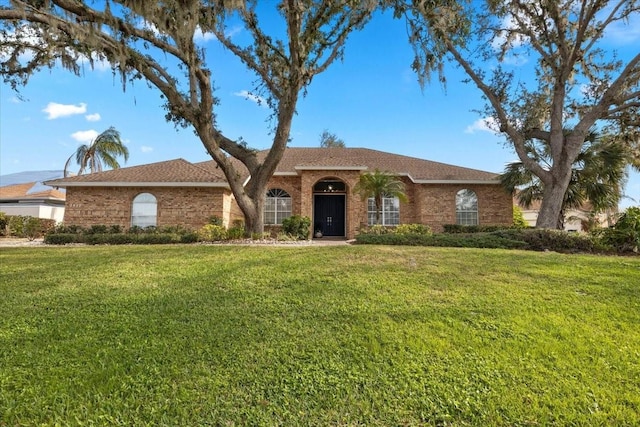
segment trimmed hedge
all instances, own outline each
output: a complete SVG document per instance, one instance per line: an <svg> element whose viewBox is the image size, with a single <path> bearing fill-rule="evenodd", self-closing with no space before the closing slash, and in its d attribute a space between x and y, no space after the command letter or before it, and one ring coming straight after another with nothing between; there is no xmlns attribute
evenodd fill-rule
<svg viewBox="0 0 640 427"><path fill-rule="evenodd" d="M356 243L363 244L406 245L419 246L462 247L533 250L537 251L552 251L568 253L579 253L607 252L611 250L605 246L600 244L598 240L591 236L556 230L530 229L503 229L490 232L460 233L446 233L427 235L407 234L407 235L387 233L388 234L363 233L356 236Z"/></svg>
<svg viewBox="0 0 640 427"><path fill-rule="evenodd" d="M109 233L79 234L73 233L53 233L45 236L44 243L53 245L76 244L80 243L91 245L112 245L135 244L162 244L185 243L192 243L198 241L196 233L177 234L173 233L150 233L146 234L126 233L115 234Z"/></svg>

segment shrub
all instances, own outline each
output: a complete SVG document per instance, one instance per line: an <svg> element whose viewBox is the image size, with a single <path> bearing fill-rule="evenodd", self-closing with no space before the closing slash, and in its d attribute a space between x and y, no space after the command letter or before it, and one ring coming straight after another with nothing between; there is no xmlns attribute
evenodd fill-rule
<svg viewBox="0 0 640 427"><path fill-rule="evenodd" d="M223 226L223 219L215 215L212 216L210 216L208 220L208 224L212 225Z"/></svg>
<svg viewBox="0 0 640 427"><path fill-rule="evenodd" d="M80 226L76 225L71 225L59 224L49 233L62 234L80 234L84 233L84 229Z"/></svg>
<svg viewBox="0 0 640 427"><path fill-rule="evenodd" d="M602 243L611 247L620 252L638 252L640 245L640 207L629 207L620 217L614 226L607 229L598 230L598 234Z"/></svg>
<svg viewBox="0 0 640 427"><path fill-rule="evenodd" d="M411 234L430 235L432 234L431 229L429 226L422 224L399 224L394 230L394 234Z"/></svg>
<svg viewBox="0 0 640 427"><path fill-rule="evenodd" d="M0 236L2 236L6 235L7 222L8 222L7 216L4 212L0 212Z"/></svg>
<svg viewBox="0 0 640 427"><path fill-rule="evenodd" d="M216 241L227 240L228 236L227 230L223 226L219 225L207 224L202 227L197 232L199 240L204 241Z"/></svg>
<svg viewBox="0 0 640 427"><path fill-rule="evenodd" d="M522 209L518 206L513 206L513 227L518 228L527 228L528 224L524 217Z"/></svg>
<svg viewBox="0 0 640 427"><path fill-rule="evenodd" d="M499 225L471 225L449 224L445 224L443 227L444 232L453 234L458 233L484 233L513 228L514 227Z"/></svg>
<svg viewBox="0 0 640 427"><path fill-rule="evenodd" d="M87 231L86 229L86 234L106 234L109 228L105 225L91 225Z"/></svg>
<svg viewBox="0 0 640 427"><path fill-rule="evenodd" d="M32 240L38 237L40 237L49 232L55 228L55 220L34 217L30 216L14 215L6 215L7 227L7 235L21 238L26 237Z"/></svg>
<svg viewBox="0 0 640 427"><path fill-rule="evenodd" d="M243 238L245 234L245 231L243 226L236 226L229 228L227 231L227 236L229 240L238 240Z"/></svg>
<svg viewBox="0 0 640 427"><path fill-rule="evenodd" d="M194 243L198 241L198 234L195 232L190 231L179 235L181 236L180 237L180 243Z"/></svg>
<svg viewBox="0 0 640 427"><path fill-rule="evenodd" d="M63 245L73 243L79 243L83 236L79 234L75 233L59 233L50 233L44 236L44 244L57 245Z"/></svg>
<svg viewBox="0 0 640 427"><path fill-rule="evenodd" d="M311 221L309 217L298 215L293 215L289 217L284 219L282 223L282 228L283 232L292 236L296 237L300 240L307 240L309 236Z"/></svg>

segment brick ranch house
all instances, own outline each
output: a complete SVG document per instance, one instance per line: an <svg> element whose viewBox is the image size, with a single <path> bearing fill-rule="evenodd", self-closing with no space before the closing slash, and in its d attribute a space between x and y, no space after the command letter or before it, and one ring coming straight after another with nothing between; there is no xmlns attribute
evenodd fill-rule
<svg viewBox="0 0 640 427"><path fill-rule="evenodd" d="M361 227L375 222L375 209L372 199L363 201L352 191L361 174L377 169L394 174L404 182L408 203L400 203L397 199L385 198L382 219L384 225L419 223L428 225L435 231L441 231L445 224L512 225L512 196L501 188L497 174L363 148L288 148L269 183L264 212L265 226L275 228L288 216L298 214L312 218L312 227L327 236L353 238ZM158 227L176 225L196 229L207 223L212 216L218 216L227 227L243 217L223 174L213 160L197 163L177 159L162 162L49 181L48 185L67 189L64 223L83 226L100 225L118 225L126 229L133 225Z"/></svg>

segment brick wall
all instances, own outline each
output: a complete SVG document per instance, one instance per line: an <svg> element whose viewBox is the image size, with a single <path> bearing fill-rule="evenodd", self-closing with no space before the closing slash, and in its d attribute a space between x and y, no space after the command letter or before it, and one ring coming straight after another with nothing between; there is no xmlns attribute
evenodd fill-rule
<svg viewBox="0 0 640 427"><path fill-rule="evenodd" d="M222 218L224 207L224 197L228 197L229 190L219 188L137 187L133 188L119 187L87 187L81 188L71 187L67 189L64 222L68 225L72 224L87 227L93 225L119 225L125 229L129 229L131 222L131 207L134 197L141 193L147 192L156 196L158 209L157 223L159 227L170 225L180 225L190 229L196 229L207 223L210 217L214 215Z"/></svg>
<svg viewBox="0 0 640 427"><path fill-rule="evenodd" d="M414 208L416 221L429 225L436 232L442 231L445 224L456 224L456 216L455 201L457 192L463 189L469 189L474 191L478 198L479 225L511 225L513 221L512 204L511 195L507 193L498 185L477 184L471 185L456 185L424 184L416 187L416 205Z"/></svg>
<svg viewBox="0 0 640 427"><path fill-rule="evenodd" d="M156 196L158 204L158 226L175 225L196 229L207 223L212 215L222 218L226 226L232 226L234 219L242 219L243 215L229 190L217 188L140 187L136 188L110 187L76 188L71 186L67 191L64 223L84 226L97 225L119 225L126 229L131 225L131 204L134 197L143 192L148 192ZM510 225L512 221L512 197L497 185L446 185L412 184L407 177L403 179L409 201L400 205L400 223L421 223L429 225L436 232L442 231L444 224L455 224L455 198L458 191L465 188L475 191L478 197L479 221L481 225ZM313 218L313 187L319 181L325 179L339 179L346 183L346 238L354 238L361 226L366 225L367 217L366 213L367 203L354 194L352 189L359 179L360 171L302 171L300 176L275 176L271 180L267 188L280 188L288 192L292 198L292 213Z"/></svg>

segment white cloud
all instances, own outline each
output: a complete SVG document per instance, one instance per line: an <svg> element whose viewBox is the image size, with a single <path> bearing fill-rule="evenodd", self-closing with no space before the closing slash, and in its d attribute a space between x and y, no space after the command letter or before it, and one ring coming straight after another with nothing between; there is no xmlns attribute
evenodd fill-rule
<svg viewBox="0 0 640 427"><path fill-rule="evenodd" d="M500 133L496 130L499 128L494 118L490 117L479 119L465 129L465 133L473 134L477 131L482 131L496 134Z"/></svg>
<svg viewBox="0 0 640 427"><path fill-rule="evenodd" d="M239 97L242 97L253 102L254 102L260 106L265 107L267 106L266 100L263 98L254 94L253 94L246 90L241 90L243 91L236 92L232 94Z"/></svg>
<svg viewBox="0 0 640 427"><path fill-rule="evenodd" d="M101 119L101 117L99 113L95 113L93 114L89 114L85 116L86 120L92 122L100 121Z"/></svg>
<svg viewBox="0 0 640 427"><path fill-rule="evenodd" d="M144 153L148 153L153 151L153 147L147 146L141 146L140 150Z"/></svg>
<svg viewBox="0 0 640 427"><path fill-rule="evenodd" d="M47 119L51 120L56 119L62 117L67 117L73 115L83 114L86 113L86 103L81 103L78 105L69 105L61 104L50 102L42 111L48 114Z"/></svg>
<svg viewBox="0 0 640 427"><path fill-rule="evenodd" d="M210 32L204 33L200 27L198 27L195 32L194 37L194 41L199 42L206 42L210 40L215 40L216 36L212 33Z"/></svg>
<svg viewBox="0 0 640 427"><path fill-rule="evenodd" d="M13 96L10 100L11 103L17 104L21 103L21 101L17 96Z"/></svg>
<svg viewBox="0 0 640 427"><path fill-rule="evenodd" d="M97 131L93 130L87 130L85 131L78 131L72 134L71 135L72 138L80 143L89 143L93 141L99 134Z"/></svg>

